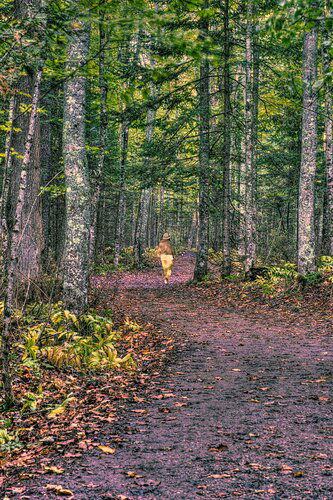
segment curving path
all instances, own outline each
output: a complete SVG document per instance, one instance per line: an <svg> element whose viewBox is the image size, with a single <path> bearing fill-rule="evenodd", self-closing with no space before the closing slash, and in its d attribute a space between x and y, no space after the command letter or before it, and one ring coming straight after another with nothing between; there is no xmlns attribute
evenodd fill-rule
<svg viewBox="0 0 333 500"><path fill-rule="evenodd" d="M125 425L122 435L123 442L116 442L117 452L113 455L106 455L95 449L86 453L81 461L73 461L58 481L75 493L75 499L192 499L202 496L209 499L238 497L246 499L333 499L333 477L332 339L317 332L246 317L234 310L223 310L206 302L194 288L181 286L190 277L193 270L193 255L187 255L177 260L173 285L164 288L159 269L145 273L123 275L116 284L118 288L116 304L130 304L130 314L148 318L161 329L182 333L178 355L166 366L162 375L153 380L148 392L142 395L142 400L127 404ZM45 483L54 482L54 478L46 477L43 482L26 493L30 498L54 498L45 488ZM98 279L95 283L111 293L115 283ZM106 429L107 436L112 444L112 430Z"/></svg>

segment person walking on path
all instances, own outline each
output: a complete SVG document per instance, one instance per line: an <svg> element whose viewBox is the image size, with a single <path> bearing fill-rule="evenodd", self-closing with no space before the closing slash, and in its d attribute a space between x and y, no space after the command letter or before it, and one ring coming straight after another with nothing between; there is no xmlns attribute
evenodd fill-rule
<svg viewBox="0 0 333 500"><path fill-rule="evenodd" d="M170 278L171 278L173 262L173 256L174 252L170 240L170 236L168 232L164 233L160 242L157 248L157 255L160 257L163 270L164 278L164 284L168 284Z"/></svg>

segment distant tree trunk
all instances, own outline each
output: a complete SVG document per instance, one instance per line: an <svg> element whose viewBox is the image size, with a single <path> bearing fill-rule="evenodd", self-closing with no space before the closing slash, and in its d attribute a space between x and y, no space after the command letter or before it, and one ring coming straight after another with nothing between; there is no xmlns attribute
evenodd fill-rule
<svg viewBox="0 0 333 500"><path fill-rule="evenodd" d="M1 243L1 253L4 258L5 256L8 240L6 216L6 207L8 202L9 188L10 181L12 174L12 156L11 151L12 139L13 123L15 104L15 94L10 97L9 105L8 126L9 128L6 134L5 149L5 158L4 162L3 175L1 195L1 213L0 217Z"/></svg>
<svg viewBox="0 0 333 500"><path fill-rule="evenodd" d="M78 74L78 68L82 68L86 63L88 54L89 34L86 26L82 20L76 20L70 25L74 35L69 42L67 68L68 72L75 75L69 77L65 85L64 100L63 148L66 188L66 235L63 262L64 275L63 290L63 299L65 307L77 313L82 313L87 307L88 297L89 251L90 203L89 185L87 171L85 144L85 119L86 77ZM77 3L73 1L73 7Z"/></svg>
<svg viewBox="0 0 333 500"><path fill-rule="evenodd" d="M51 122L54 115L54 111L52 104L52 99L48 97L43 101L43 106L45 111L45 115L41 117L41 183L43 188L52 183L52 179L56 173L53 168L52 153L52 127ZM47 191L42 194L42 210L43 232L44 245L42 255L42 263L44 271L49 271L49 265L52 254L52 245L51 236L53 217L52 210L52 206L54 202L51 197L49 192ZM53 183L55 184L57 179L53 179Z"/></svg>
<svg viewBox="0 0 333 500"><path fill-rule="evenodd" d="M102 9L100 14L99 31L99 43L100 47L99 56L99 77L100 99L100 112L99 135L99 154L97 168L93 176L93 192L91 202L91 213L90 236L89 246L90 260L91 265L94 262L96 254L97 231L98 227L97 223L98 219L98 214L101 207L101 192L104 173L104 167L106 144L108 119L107 108L107 100L108 88L107 81L105 77L105 54L106 36L105 27L104 10Z"/></svg>
<svg viewBox="0 0 333 500"><path fill-rule="evenodd" d="M193 212L192 219L189 231L188 238L187 247L190 251L193 247L193 241L195 247L197 243L198 222L198 211L197 207L196 207Z"/></svg>
<svg viewBox="0 0 333 500"><path fill-rule="evenodd" d="M198 244L194 275L195 280L200 281L207 275L208 269L209 224L209 190L210 168L210 107L209 84L209 61L207 56L204 56L200 65L200 80L198 92L199 94L199 217ZM201 38L206 39L208 35L209 25L208 21L205 17L201 24ZM206 0L203 7L207 8L208 4Z"/></svg>
<svg viewBox="0 0 333 500"><path fill-rule="evenodd" d="M257 254L257 153L258 131L258 119L259 97L260 69L260 56L258 40L258 36L256 33L256 29L254 26L253 41L253 81L252 90L253 94L252 123L251 127L252 139L251 183L252 223L252 265L255 265Z"/></svg>
<svg viewBox="0 0 333 500"><path fill-rule="evenodd" d="M231 104L230 99L231 93L230 70L230 44L229 21L229 0L225 0L224 7L224 69L223 73L224 75L223 82L224 110L223 133L223 220L223 231L222 240L223 256L222 275L229 275L231 271L231 258L230 254L231 250L230 233L230 206L231 188L230 163L231 141Z"/></svg>
<svg viewBox="0 0 333 500"><path fill-rule="evenodd" d="M17 284L17 267L19 263L20 247L23 238L22 229L22 219L24 215L25 203L28 190L28 170L32 157L34 140L40 139L36 135L36 129L38 121L38 109L42 71L40 68L36 74L32 96L31 110L29 120L27 132L26 141L20 174L17 198L15 204L14 219L9 222L14 223L6 225L11 228L9 234L9 245L8 260L5 267L5 281L4 320L2 335L2 376L5 402L9 407L13 400L10 367L10 351L13 333L12 328L12 318L14 303L14 295Z"/></svg>
<svg viewBox="0 0 333 500"><path fill-rule="evenodd" d="M246 175L245 184L246 193L245 200L246 204L245 217L245 255L244 266L245 276L248 276L255 263L255 256L254 215L254 186L255 180L253 177L254 170L253 165L254 156L253 149L253 118L254 114L253 109L253 81L252 77L253 57L253 0L248 0L247 11L246 45L245 56L245 86L244 90L245 108L245 163Z"/></svg>
<svg viewBox="0 0 333 500"><path fill-rule="evenodd" d="M246 230L245 223L246 219L247 197L247 174L245 158L245 145L244 138L242 138L241 143L241 148L239 162L239 184L238 188L239 194L239 223L238 246L238 251L240 259L244 263L246 255Z"/></svg>
<svg viewBox="0 0 333 500"><path fill-rule="evenodd" d="M159 214L157 232L157 239L161 238L162 234L164 231L164 187L163 183L161 184L159 195Z"/></svg>
<svg viewBox="0 0 333 500"><path fill-rule="evenodd" d="M141 265L143 253L145 247L147 236L147 229L149 214L149 208L151 200L152 191L152 187L146 187L142 189L141 194L138 214L136 226L134 247L135 265ZM149 148L149 144L153 138L155 125L156 111L156 106L154 102L148 109L147 114L145 141L145 146ZM149 163L150 159L147 155L144 159L145 168L144 170L149 178L150 167ZM156 95L156 88L153 83L151 86L151 95L153 99Z"/></svg>
<svg viewBox="0 0 333 500"><path fill-rule="evenodd" d="M120 156L121 154L120 163L120 171L119 194L117 216L116 224L115 243L115 249L114 264L118 265L123 242L126 204L126 168L128 145L128 136L129 130L127 122L125 118L121 124L120 131Z"/></svg>
<svg viewBox="0 0 333 500"><path fill-rule="evenodd" d="M302 274L315 271L316 267L315 256L314 204L315 179L316 167L317 141L317 96L314 86L317 74L317 49L318 29L316 25L311 31L306 33L304 38L303 61L303 107L302 130L302 145L299 190L298 221L298 271Z"/></svg>
<svg viewBox="0 0 333 500"><path fill-rule="evenodd" d="M325 88L325 107L324 130L324 144L326 175L326 189L324 203L323 239L322 246L323 254L333 256L333 138L332 115L332 97L330 84L326 81ZM329 73L331 62L329 51L331 47L331 39L332 35L330 31L324 28L323 32L322 49L323 69L324 77ZM331 0L328 3L330 8L328 10L329 15L332 16L333 10Z"/></svg>
<svg viewBox="0 0 333 500"><path fill-rule="evenodd" d="M44 242L42 254L42 260L43 270L47 273L50 269L50 263L60 265L64 242L64 234L65 202L64 198L62 173L63 173L62 155L60 153L62 150L62 127L63 103L62 90L58 89L52 96L49 91L51 86L46 86L41 89L42 94L46 92L47 97L43 101L43 106L45 113L41 115L41 178L42 188L54 187L56 189L49 192L47 188L41 197L42 205L43 232ZM54 80L50 85L54 85Z"/></svg>

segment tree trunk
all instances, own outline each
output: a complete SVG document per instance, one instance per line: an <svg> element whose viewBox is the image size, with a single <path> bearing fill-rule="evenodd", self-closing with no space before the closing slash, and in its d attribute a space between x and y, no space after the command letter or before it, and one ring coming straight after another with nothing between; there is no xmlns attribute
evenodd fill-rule
<svg viewBox="0 0 333 500"><path fill-rule="evenodd" d="M4 312L4 322L2 334L2 376L5 402L9 407L13 400L10 367L10 351L12 340L12 318L17 275L17 267L19 263L20 249L23 237L22 230L22 219L25 214L24 210L26 206L26 198L28 191L28 170L33 152L33 144L36 139L36 130L38 119L38 108L42 71L40 68L36 74L33 92L32 93L32 100L24 154L20 171L20 179L15 207L14 217L12 226L7 222L7 227L11 227L9 235L9 244L8 261L5 268L5 289Z"/></svg>
<svg viewBox="0 0 333 500"><path fill-rule="evenodd" d="M6 219L6 208L8 201L10 180L12 175L12 156L11 152L12 140L13 123L15 104L15 95L12 95L9 102L8 129L6 133L5 150L5 157L3 173L3 177L1 195L1 212L0 216L1 244L1 254L5 259L6 248L7 250L8 236L7 231L8 231Z"/></svg>
<svg viewBox="0 0 333 500"><path fill-rule="evenodd" d="M86 63L88 54L89 34L84 22L76 19L72 24L73 36L69 41L67 69L69 73L75 75L69 78L65 84L64 101L63 147L66 190L66 235L63 262L64 277L63 288L63 299L65 307L77 313L81 313L86 310L88 301L89 251L90 203L89 185L87 171L85 145L85 120L86 76L76 74ZM77 3L73 1L73 7Z"/></svg>
<svg viewBox="0 0 333 500"><path fill-rule="evenodd" d="M315 256L314 204L315 179L316 167L317 141L317 96L314 86L317 74L317 49L318 29L316 25L311 31L306 33L304 38L303 61L303 106L302 129L302 145L299 190L298 223L298 271L302 274L315 271L316 267Z"/></svg>
<svg viewBox="0 0 333 500"><path fill-rule="evenodd" d="M135 262L137 266L142 265L142 257L146 242L149 213L149 208L151 200L152 189L150 186L142 189L141 193L139 209L136 227L134 250ZM145 137L145 145L148 147L153 138L155 125L156 111L156 107L155 103L152 103L147 112L146 132ZM149 157L145 156L144 161L145 167L144 171L147 172L148 177L150 168L149 163ZM156 88L153 83L151 86L151 95L153 99L156 95Z"/></svg>
<svg viewBox="0 0 333 500"><path fill-rule="evenodd" d="M257 31L254 26L254 32L252 37L253 43L253 74L252 97L253 101L251 130L252 136L251 142L252 142L251 180L251 191L252 215L251 219L252 227L251 231L252 239L251 256L252 254L252 265L255 265L257 253L257 153L258 131L258 119L260 71L260 56Z"/></svg>
<svg viewBox="0 0 333 500"><path fill-rule="evenodd" d="M120 130L120 148L121 152L120 165L120 172L119 195L118 205L116 226L115 241L115 249L114 264L117 265L119 264L119 258L122 247L124 235L125 212L126 208L126 168L128 145L128 124L126 120L124 120L121 125Z"/></svg>
<svg viewBox="0 0 333 500"><path fill-rule="evenodd" d="M199 101L199 217L198 244L195 268L194 273L194 279L200 281L207 275L208 269L209 224L209 189L210 167L210 107L209 84L209 61L207 56L204 56L200 66ZM206 39L208 35L209 25L207 18L204 18L201 25L201 39ZM205 1L204 6L206 9L209 3Z"/></svg>
<svg viewBox="0 0 333 500"><path fill-rule="evenodd" d="M231 107L230 96L231 92L230 71L230 44L229 21L229 0L225 0L224 9L224 79L224 87L223 91L224 99L223 143L223 229L222 240L223 258L222 275L229 275L231 271L231 258L230 254L231 250L230 233L230 198L231 194L230 175L230 163L231 141Z"/></svg>
<svg viewBox="0 0 333 500"><path fill-rule="evenodd" d="M108 87L105 75L105 52L106 38L104 12L103 7L100 14L99 31L99 43L100 47L99 58L99 77L100 99L100 112L99 135L99 154L97 168L93 175L93 193L91 201L91 210L90 239L89 244L90 264L93 264L96 254L97 228L98 213L101 207L101 194L104 171L104 167L106 144L108 119L107 110L107 101Z"/></svg>
<svg viewBox="0 0 333 500"><path fill-rule="evenodd" d="M245 213L245 255L244 266L245 276L248 276L255 263L254 217L254 198L253 194L254 190L253 165L254 156L253 147L253 118L254 114L253 109L253 81L252 76L253 54L253 0L248 0L247 11L246 45L245 58L245 93L244 97L245 101L245 163L246 176L245 181L245 204L246 208Z"/></svg>
<svg viewBox="0 0 333 500"><path fill-rule="evenodd" d="M330 85L327 81L325 84L325 107L324 130L324 148L325 156L326 178L326 187L324 207L323 236L323 242L322 246L324 254L327 255L333 256L333 138L332 115L332 98ZM331 45L331 33L326 28L323 31L322 49L323 69L324 77L330 72L331 58L329 52ZM333 10L331 0L327 2L330 6L328 12L331 17Z"/></svg>
<svg viewBox="0 0 333 500"><path fill-rule="evenodd" d="M27 170L26 188L20 223L21 238L19 247L17 251L17 264L15 268L16 276L15 281L26 287L30 286L31 280L39 279L41 270L41 253L43 245L41 204L40 195L40 122L39 117L37 113L34 128L35 136L32 141L32 149ZM22 162L20 158L24 157L30 120L28 112L22 112L22 108L31 109L31 97L35 91L36 71L33 67L26 67L26 74L20 76L16 87L12 138L11 139L11 146L18 155L12 155L11 162L11 173L7 200L6 217L8 224L8 232L12 233L20 181ZM15 0L14 4L15 18L25 21L30 18L34 18L37 12L41 10L42 0L27 0L23 2ZM40 40L44 36L45 20L43 16L38 23L31 28L31 35Z"/></svg>

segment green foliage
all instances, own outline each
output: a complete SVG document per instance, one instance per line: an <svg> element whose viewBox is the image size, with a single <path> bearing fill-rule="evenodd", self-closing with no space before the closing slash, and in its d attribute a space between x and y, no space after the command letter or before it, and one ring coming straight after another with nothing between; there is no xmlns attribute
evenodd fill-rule
<svg viewBox="0 0 333 500"><path fill-rule="evenodd" d="M305 274L300 277L300 281L303 286L312 286L320 284L323 280L323 275L320 271L316 271L314 272L310 272Z"/></svg>
<svg viewBox="0 0 333 500"><path fill-rule="evenodd" d="M133 247L129 247L123 248L120 254L119 258L119 262L118 266L115 266L114 261L114 252L112 247L106 247L102 256L100 256L94 268L94 273L97 275L104 275L112 272L116 270L121 271L132 270L135 266Z"/></svg>
<svg viewBox="0 0 333 500"><path fill-rule="evenodd" d="M7 451L15 449L20 447L21 445L17 436L15 436L9 433L7 429L3 428L0 428L0 451Z"/></svg>
<svg viewBox="0 0 333 500"><path fill-rule="evenodd" d="M273 296L277 294L280 290L288 287L293 286L297 287L298 282L297 281L298 275L295 263L286 262L280 265L275 265L268 268L267 271L266 276L259 276L252 282L246 284L245 286L250 288L253 287L258 289L266 296Z"/></svg>
<svg viewBox="0 0 333 500"><path fill-rule="evenodd" d="M22 337L18 347L21 354L21 365L38 373L40 360L46 359L48 363L59 368L73 368L81 370L103 370L119 368L127 369L135 367L135 363L131 355L119 356L116 343L121 339L122 330L115 330L111 318L98 315L92 312L78 317L62 307L62 302L50 306L44 305L37 308L31 304L27 309L27 314L21 317L20 322ZM28 393L25 398L24 409L35 409L41 396Z"/></svg>
<svg viewBox="0 0 333 500"><path fill-rule="evenodd" d="M320 259L318 269L319 272L328 273L333 273L333 257L331 256L322 256Z"/></svg>
<svg viewBox="0 0 333 500"><path fill-rule="evenodd" d="M30 412L34 412L37 408L38 402L42 400L43 396L42 391L42 385L40 385L36 393L31 392L27 392L24 397L22 402L23 404L21 409L21 413Z"/></svg>

